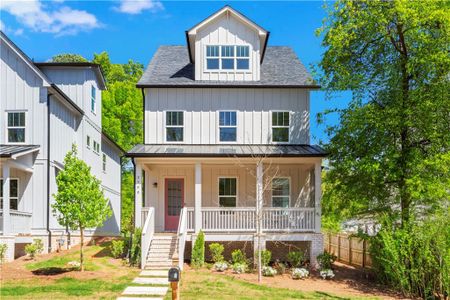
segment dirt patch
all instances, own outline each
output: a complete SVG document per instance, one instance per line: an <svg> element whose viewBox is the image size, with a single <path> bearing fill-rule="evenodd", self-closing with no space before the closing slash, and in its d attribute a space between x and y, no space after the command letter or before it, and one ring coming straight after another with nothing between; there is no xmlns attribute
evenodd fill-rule
<svg viewBox="0 0 450 300"><path fill-rule="evenodd" d="M334 268L335 278L331 280L324 280L320 277L318 272L312 272L309 278L300 280L293 280L289 274L278 275L273 277L263 277L262 284L273 287L284 288L306 292L316 292L344 297L378 297L384 299L406 299L394 291L389 289L385 286L380 285L375 282L372 275L368 271L363 269L345 265L340 263L335 263ZM211 270L214 274L230 276L237 279L252 283L258 283L257 273L234 274L230 269L225 272L216 272ZM185 271L189 272L191 270L187 265Z"/></svg>

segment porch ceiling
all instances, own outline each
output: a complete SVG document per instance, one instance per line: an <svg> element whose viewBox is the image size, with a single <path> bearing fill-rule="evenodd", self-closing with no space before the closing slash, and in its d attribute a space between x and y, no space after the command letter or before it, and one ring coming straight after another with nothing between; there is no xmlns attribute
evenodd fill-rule
<svg viewBox="0 0 450 300"><path fill-rule="evenodd" d="M1 144L0 147L0 157L5 158L14 158L32 152L39 151L40 147L41 146L35 145L9 145Z"/></svg>
<svg viewBox="0 0 450 300"><path fill-rule="evenodd" d="M208 145L192 144L138 144L125 155L129 157L217 157L259 157L263 156L270 157L325 157L327 154L324 149L316 145L252 145L230 144L206 144Z"/></svg>

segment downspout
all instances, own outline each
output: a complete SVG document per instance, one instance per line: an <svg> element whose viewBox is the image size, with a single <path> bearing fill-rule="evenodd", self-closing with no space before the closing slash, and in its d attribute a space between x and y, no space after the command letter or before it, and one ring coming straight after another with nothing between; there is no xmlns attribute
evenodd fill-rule
<svg viewBox="0 0 450 300"><path fill-rule="evenodd" d="M145 144L145 126L146 128L145 123L145 93L144 88L141 89L142 95L142 99L143 103L142 107L143 115L143 130L142 143Z"/></svg>
<svg viewBox="0 0 450 300"><path fill-rule="evenodd" d="M48 93L47 98L47 135L48 133L47 140L47 222L46 229L48 233L48 251L50 254L52 247L52 234L50 228L50 118L50 105L51 93Z"/></svg>

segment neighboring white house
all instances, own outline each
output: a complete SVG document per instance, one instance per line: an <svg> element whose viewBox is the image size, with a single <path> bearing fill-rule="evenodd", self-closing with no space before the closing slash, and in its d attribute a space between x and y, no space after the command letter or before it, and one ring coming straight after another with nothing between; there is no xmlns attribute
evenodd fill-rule
<svg viewBox="0 0 450 300"><path fill-rule="evenodd" d="M78 232L68 232L58 224L52 212L53 194L57 192L56 177L58 171L64 168L63 161L66 154L74 142L78 147L79 156L91 167L91 172L101 181L105 196L109 199L113 214L102 227L87 231L87 236L116 236L120 234L121 199L120 166L120 158L122 151L109 137L102 132L101 113L101 91L105 89L105 82L99 65L88 63L35 63L12 42L5 34L1 32L0 99L0 185L1 189L0 230L0 242L8 244L8 260L22 253L24 244L32 242L36 238L42 239L46 251L55 250L62 242L64 248L79 242Z"/></svg>
<svg viewBox="0 0 450 300"><path fill-rule="evenodd" d="M226 6L203 21L186 31L187 46L160 46L137 85L144 93L144 144L137 145L126 155L133 158L135 166L135 225L143 228L143 266L163 266L177 258L181 261L189 255L190 249L184 245L193 241L200 230L204 231L207 242L222 241L229 247L248 247L251 254L256 247L258 223L262 228L262 246L272 250L275 258L285 259L286 248L302 247L307 251L312 263L316 264L316 256L323 251L323 240L321 232L321 163L326 154L320 147L310 144L310 91L319 88L291 48L283 46L268 47L269 32L230 7ZM158 262L156 247L168 235L172 240L172 245L178 245L178 251L172 246L167 257ZM167 232L179 232L171 237Z"/></svg>

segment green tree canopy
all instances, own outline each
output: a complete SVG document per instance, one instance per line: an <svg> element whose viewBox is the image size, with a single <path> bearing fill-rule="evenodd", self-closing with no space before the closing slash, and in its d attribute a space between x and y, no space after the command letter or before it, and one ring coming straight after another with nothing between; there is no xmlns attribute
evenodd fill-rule
<svg viewBox="0 0 450 300"><path fill-rule="evenodd" d="M404 0L390 1L352 1L343 0L335 2L319 33L323 38L323 45L326 49L320 64L321 83L328 92L351 90L353 97L348 108L328 112L338 112L341 124L327 128L331 143L326 147L330 154L330 170L325 178L327 187L324 197L324 206L328 207L326 201L339 201L329 205L339 205L351 209L350 215L369 213L373 215L384 212L399 216L403 221L407 221L411 214L435 209L449 199L450 135L450 58L449 54L450 36L450 6L448 1L408 1Z"/></svg>
<svg viewBox="0 0 450 300"><path fill-rule="evenodd" d="M52 62L88 62L88 60L82 56L78 54L66 53L62 53L64 54L59 54L52 57Z"/></svg>
<svg viewBox="0 0 450 300"><path fill-rule="evenodd" d="M58 223L71 229L80 231L81 245L80 257L81 271L84 271L83 260L83 254L84 232L85 228L94 228L102 225L105 220L111 216L111 210L109 206L109 202L104 196L101 186L101 182L90 173L90 167L82 160L77 157L77 150L74 144L72 150L67 153L64 160L64 169L60 171L56 178L58 192L54 194L55 202L52 206L54 215L57 217Z"/></svg>

